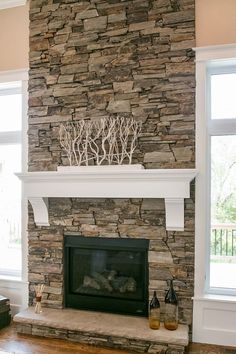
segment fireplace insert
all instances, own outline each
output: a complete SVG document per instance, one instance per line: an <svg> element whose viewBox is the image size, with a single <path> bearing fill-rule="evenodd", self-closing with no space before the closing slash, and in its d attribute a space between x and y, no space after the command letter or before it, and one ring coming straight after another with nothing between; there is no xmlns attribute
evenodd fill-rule
<svg viewBox="0 0 236 354"><path fill-rule="evenodd" d="M74 235L65 235L64 240L64 269L65 307L107 312L144 316L148 316L148 256L149 240L141 239L124 239L95 237L85 237Z"/></svg>

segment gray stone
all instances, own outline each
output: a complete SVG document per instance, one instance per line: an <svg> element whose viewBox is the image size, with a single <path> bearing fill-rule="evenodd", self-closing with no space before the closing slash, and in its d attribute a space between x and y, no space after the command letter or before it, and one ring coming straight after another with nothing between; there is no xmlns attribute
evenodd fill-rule
<svg viewBox="0 0 236 354"><path fill-rule="evenodd" d="M173 161L175 160L172 152L167 152L165 151L161 152L157 151L153 151L155 152L146 153L144 157L144 162L160 162Z"/></svg>
<svg viewBox="0 0 236 354"><path fill-rule="evenodd" d="M113 85L114 92L122 92L127 93L132 91L133 87L133 81L126 81L124 82L114 82Z"/></svg>
<svg viewBox="0 0 236 354"><path fill-rule="evenodd" d="M179 147L173 148L173 152L177 161L191 161L193 154L192 147L188 146L184 147Z"/></svg>
<svg viewBox="0 0 236 354"><path fill-rule="evenodd" d="M130 225L118 225L118 229L122 237L144 238L153 239L161 238L165 236L165 229L157 226L140 226L134 225L136 226Z"/></svg>
<svg viewBox="0 0 236 354"><path fill-rule="evenodd" d="M124 11L122 12L120 12L108 15L108 23L115 23L117 22L126 20L126 12Z"/></svg>
<svg viewBox="0 0 236 354"><path fill-rule="evenodd" d="M194 63L190 62L184 62L186 63L182 63L166 64L166 75L169 76L177 76L192 75L194 72L194 67L195 67Z"/></svg>
<svg viewBox="0 0 236 354"><path fill-rule="evenodd" d="M164 24L168 25L172 24L181 23L192 21L194 21L195 17L195 15L194 10L187 10L185 11L180 11L164 14L163 15Z"/></svg>
<svg viewBox="0 0 236 354"><path fill-rule="evenodd" d="M123 35L127 33L128 29L126 28L120 28L122 29L118 29L109 31L102 33L102 36L109 36L111 37Z"/></svg>
<svg viewBox="0 0 236 354"><path fill-rule="evenodd" d="M100 17L89 19L84 20L84 27L85 31L103 30L106 28L107 24L107 16L100 16Z"/></svg>
<svg viewBox="0 0 236 354"><path fill-rule="evenodd" d="M149 251L149 261L150 263L167 264L173 263L173 259L171 253L167 251L165 252L163 252Z"/></svg>
<svg viewBox="0 0 236 354"><path fill-rule="evenodd" d="M154 28L155 24L155 21L145 21L147 22L134 23L129 25L129 31L136 31L143 30L147 29Z"/></svg>
<svg viewBox="0 0 236 354"><path fill-rule="evenodd" d="M116 100L111 100L108 105L107 110L108 112L113 113L120 113L129 112L131 111L130 102L127 100L122 100L114 101Z"/></svg>
<svg viewBox="0 0 236 354"><path fill-rule="evenodd" d="M144 199L142 204L141 209L142 211L149 210L164 211L165 206L164 204L164 200L162 199Z"/></svg>
<svg viewBox="0 0 236 354"><path fill-rule="evenodd" d="M88 10L82 11L78 13L77 13L76 17L76 21L86 19L93 18L98 16L98 13L96 9L90 9L92 10Z"/></svg>

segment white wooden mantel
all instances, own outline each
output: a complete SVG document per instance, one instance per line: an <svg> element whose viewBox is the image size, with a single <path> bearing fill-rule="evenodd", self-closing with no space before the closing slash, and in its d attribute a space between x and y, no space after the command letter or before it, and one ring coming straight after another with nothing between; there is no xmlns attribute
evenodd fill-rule
<svg viewBox="0 0 236 354"><path fill-rule="evenodd" d="M49 226L48 205L48 198L52 197L95 198L165 198L166 229L173 231L184 231L184 199L190 197L190 183L195 177L198 172L194 169L137 169L131 170L120 168L112 170L100 169L96 169L81 171L60 171L17 173L16 175L24 182L24 195L31 203L33 210L35 223L39 226Z"/></svg>

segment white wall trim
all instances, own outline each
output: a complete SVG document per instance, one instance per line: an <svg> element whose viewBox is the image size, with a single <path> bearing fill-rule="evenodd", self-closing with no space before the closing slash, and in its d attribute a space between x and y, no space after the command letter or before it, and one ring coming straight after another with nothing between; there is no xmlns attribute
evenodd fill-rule
<svg viewBox="0 0 236 354"><path fill-rule="evenodd" d="M28 79L28 68L24 68L24 69L15 70L5 71L0 71L0 81L1 83L15 81L27 81Z"/></svg>
<svg viewBox="0 0 236 354"><path fill-rule="evenodd" d="M27 307L28 303L28 282L23 281L21 280L5 279L1 278L0 281L0 294L10 299L10 303L12 312L12 315L14 315L21 310L25 309Z"/></svg>
<svg viewBox="0 0 236 354"><path fill-rule="evenodd" d="M209 163L207 154L209 141L208 140L208 131L209 127L208 123L207 100L207 72L208 68L217 64L229 61L229 65L236 64L236 44L231 45L217 46L199 48L195 48L196 52L196 167L198 174L196 178L195 227L195 273L193 307L193 341L196 342L230 346L236 346L236 297L232 296L218 295L207 294L206 280L209 270L209 251L208 224L210 220L208 200L209 196L209 180L208 176L209 172Z"/></svg>
<svg viewBox="0 0 236 354"><path fill-rule="evenodd" d="M1 0L0 3L0 10L1 10L14 7L20 6L24 6L27 2L27 0Z"/></svg>
<svg viewBox="0 0 236 354"><path fill-rule="evenodd" d="M193 48L196 53L196 62L203 61L212 61L228 59L227 60L233 59L236 60L236 43L234 44L230 44L213 46L199 47Z"/></svg>
<svg viewBox="0 0 236 354"><path fill-rule="evenodd" d="M6 279L0 278L0 293L5 296L9 297L12 307L12 303L14 309L23 309L27 307L28 303L28 285L27 281L28 277L27 262L28 249L27 234L27 224L28 216L27 203L23 197L22 199L22 269L21 280ZM22 109L22 131L18 133L12 133L12 138L17 138L22 144L22 171L25 172L27 171L27 167L28 145L27 139L28 121L27 117L28 107L28 69L5 71L0 71L0 83L22 81L22 92L23 96ZM1 137L3 138L7 134L9 139L9 133L2 133ZM22 187L22 195L24 195L23 185Z"/></svg>

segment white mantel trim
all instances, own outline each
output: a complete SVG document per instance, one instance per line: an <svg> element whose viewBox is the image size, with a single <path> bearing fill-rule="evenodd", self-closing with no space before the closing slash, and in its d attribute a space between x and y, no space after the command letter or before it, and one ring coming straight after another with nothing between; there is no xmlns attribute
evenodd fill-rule
<svg viewBox="0 0 236 354"><path fill-rule="evenodd" d="M189 198L190 194L190 183L195 177L197 173L195 169L168 169L130 170L126 169L108 170L105 168L104 170L71 172L70 171L56 172L37 172L19 173L15 174L24 182L24 187L25 197L28 198L32 205L36 224L40 226L49 226L47 198L52 197L113 198L164 198L166 210L166 226L167 230L176 231L184 231L184 198Z"/></svg>

